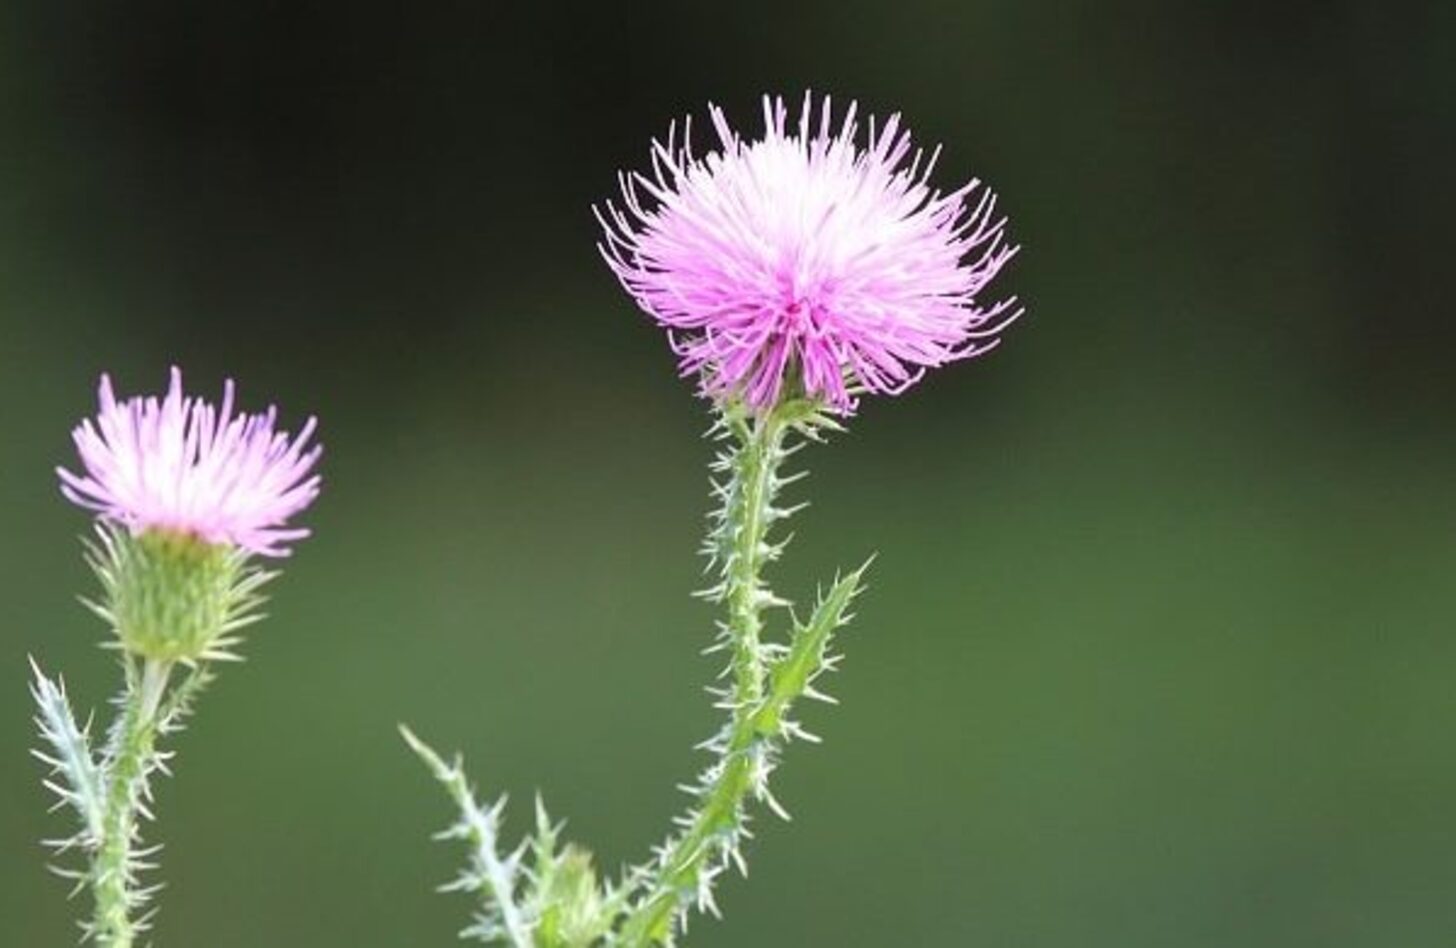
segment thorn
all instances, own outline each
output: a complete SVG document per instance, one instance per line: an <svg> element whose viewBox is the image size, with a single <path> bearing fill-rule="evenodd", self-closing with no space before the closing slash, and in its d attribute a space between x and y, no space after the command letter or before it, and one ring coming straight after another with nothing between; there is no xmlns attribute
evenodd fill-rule
<svg viewBox="0 0 1456 948"><path fill-rule="evenodd" d="M801 692L804 697L832 705L836 705L840 704L838 699L830 695L819 691L810 685L805 685Z"/></svg>
<svg viewBox="0 0 1456 948"><path fill-rule="evenodd" d="M786 822L792 821L792 817L788 812L765 786L760 791L759 796L773 812Z"/></svg>

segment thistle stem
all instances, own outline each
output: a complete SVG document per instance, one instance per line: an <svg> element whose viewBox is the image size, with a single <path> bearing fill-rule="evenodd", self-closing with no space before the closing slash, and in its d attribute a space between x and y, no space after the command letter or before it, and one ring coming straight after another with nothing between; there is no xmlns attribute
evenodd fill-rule
<svg viewBox="0 0 1456 948"><path fill-rule="evenodd" d="M135 891L139 816L143 811L148 775L155 764L155 740L160 709L173 663L146 659L138 671L134 658L126 658L126 689L110 746L106 771L108 777L100 843L90 876L95 902L91 933L101 948L131 948L140 927L132 911L142 900L142 893Z"/></svg>
<svg viewBox="0 0 1456 948"><path fill-rule="evenodd" d="M761 732L759 711L764 699L768 665L760 638L763 608L776 601L760 577L771 551L765 535L776 514L772 505L777 485L777 473L785 455L783 440L791 425L775 411L752 419L725 415L725 422L736 442L727 460L730 478L723 491L724 505L715 555L723 559L723 583L712 592L726 609L725 637L731 652L732 689L723 702L731 717L715 746L721 758L699 789L700 804L679 836L668 844L650 881L648 895L630 912L623 929L623 942L635 947L670 941L677 915L692 898L706 898L704 872L716 872L711 864L735 851L745 801L757 784L754 769L768 749L767 735Z"/></svg>

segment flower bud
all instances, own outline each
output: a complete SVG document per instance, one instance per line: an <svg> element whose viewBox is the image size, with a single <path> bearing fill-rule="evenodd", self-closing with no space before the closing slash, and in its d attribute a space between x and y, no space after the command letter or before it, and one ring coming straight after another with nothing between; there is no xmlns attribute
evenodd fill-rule
<svg viewBox="0 0 1456 948"><path fill-rule="evenodd" d="M210 543L190 533L154 528L133 535L125 529L103 529L104 543L94 551L93 564L104 585L107 599L99 609L113 625L123 649L142 658L167 662L190 662L217 656L231 641L227 633L250 620L247 613L262 600L255 592L268 575L248 566L245 553L226 543Z"/></svg>

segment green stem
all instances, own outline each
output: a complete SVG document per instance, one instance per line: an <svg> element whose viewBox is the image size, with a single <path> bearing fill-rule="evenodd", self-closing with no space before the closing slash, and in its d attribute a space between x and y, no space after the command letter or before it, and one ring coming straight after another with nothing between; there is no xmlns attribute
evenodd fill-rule
<svg viewBox="0 0 1456 948"><path fill-rule="evenodd" d="M760 639L763 607L776 601L760 577L771 551L765 536L775 514L772 504L777 485L776 475L785 455L782 442L791 425L776 411L753 419L727 416L725 420L737 443L727 460L730 474L716 555L724 558L723 583L714 594L726 607L726 638L731 651L732 688L724 701L732 716L716 748L722 758L700 790L700 803L690 822L659 859L646 897L632 910L623 928L623 943L635 947L670 941L677 913L698 894L703 871L736 847L745 801L755 785L754 768L769 736L760 732L758 714L764 698L767 663Z"/></svg>
<svg viewBox="0 0 1456 948"><path fill-rule="evenodd" d="M146 659L139 673L133 659L127 657L127 690L113 737L107 769L108 780L101 841L90 875L96 905L92 923L93 937L102 948L131 948L140 927L132 912L144 898L136 889L137 826L148 774L154 765L158 713L173 663Z"/></svg>
<svg viewBox="0 0 1456 948"><path fill-rule="evenodd" d="M733 719L735 726L751 721L752 706L762 700L766 669L760 645L761 610L770 598L760 578L767 548L766 533L771 518L775 476L782 459L782 441L786 429L769 415L743 432L737 457L739 466L734 472L735 486L742 494L730 516L733 537L725 591L735 684L733 695Z"/></svg>

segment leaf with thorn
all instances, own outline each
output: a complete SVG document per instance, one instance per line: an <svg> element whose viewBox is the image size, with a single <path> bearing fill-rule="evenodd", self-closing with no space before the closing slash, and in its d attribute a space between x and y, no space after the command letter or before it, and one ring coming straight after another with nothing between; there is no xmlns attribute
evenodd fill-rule
<svg viewBox="0 0 1456 948"><path fill-rule="evenodd" d="M498 851L500 819L506 802L504 796L488 807L478 803L463 770L463 761L457 756L450 764L405 726L399 725L401 735L451 797L458 811L458 820L436 838L461 840L470 847L470 865L455 881L443 887L445 891L473 891L481 898L482 906L472 925L460 933L462 937L475 938L488 943L499 942L518 948L534 948L531 926L517 898L519 867L526 845L503 857Z"/></svg>
<svg viewBox="0 0 1456 948"><path fill-rule="evenodd" d="M104 777L92 754L89 735L90 723L78 725L68 700L63 681L58 677L54 682L47 678L33 658L30 662L33 678L30 691L37 705L36 725L46 748L31 751L33 755L51 769L45 784L58 798L56 808L67 807L73 810L81 825L74 836L48 842L56 852L61 853L76 848L89 852L95 850L101 838L106 807Z"/></svg>

